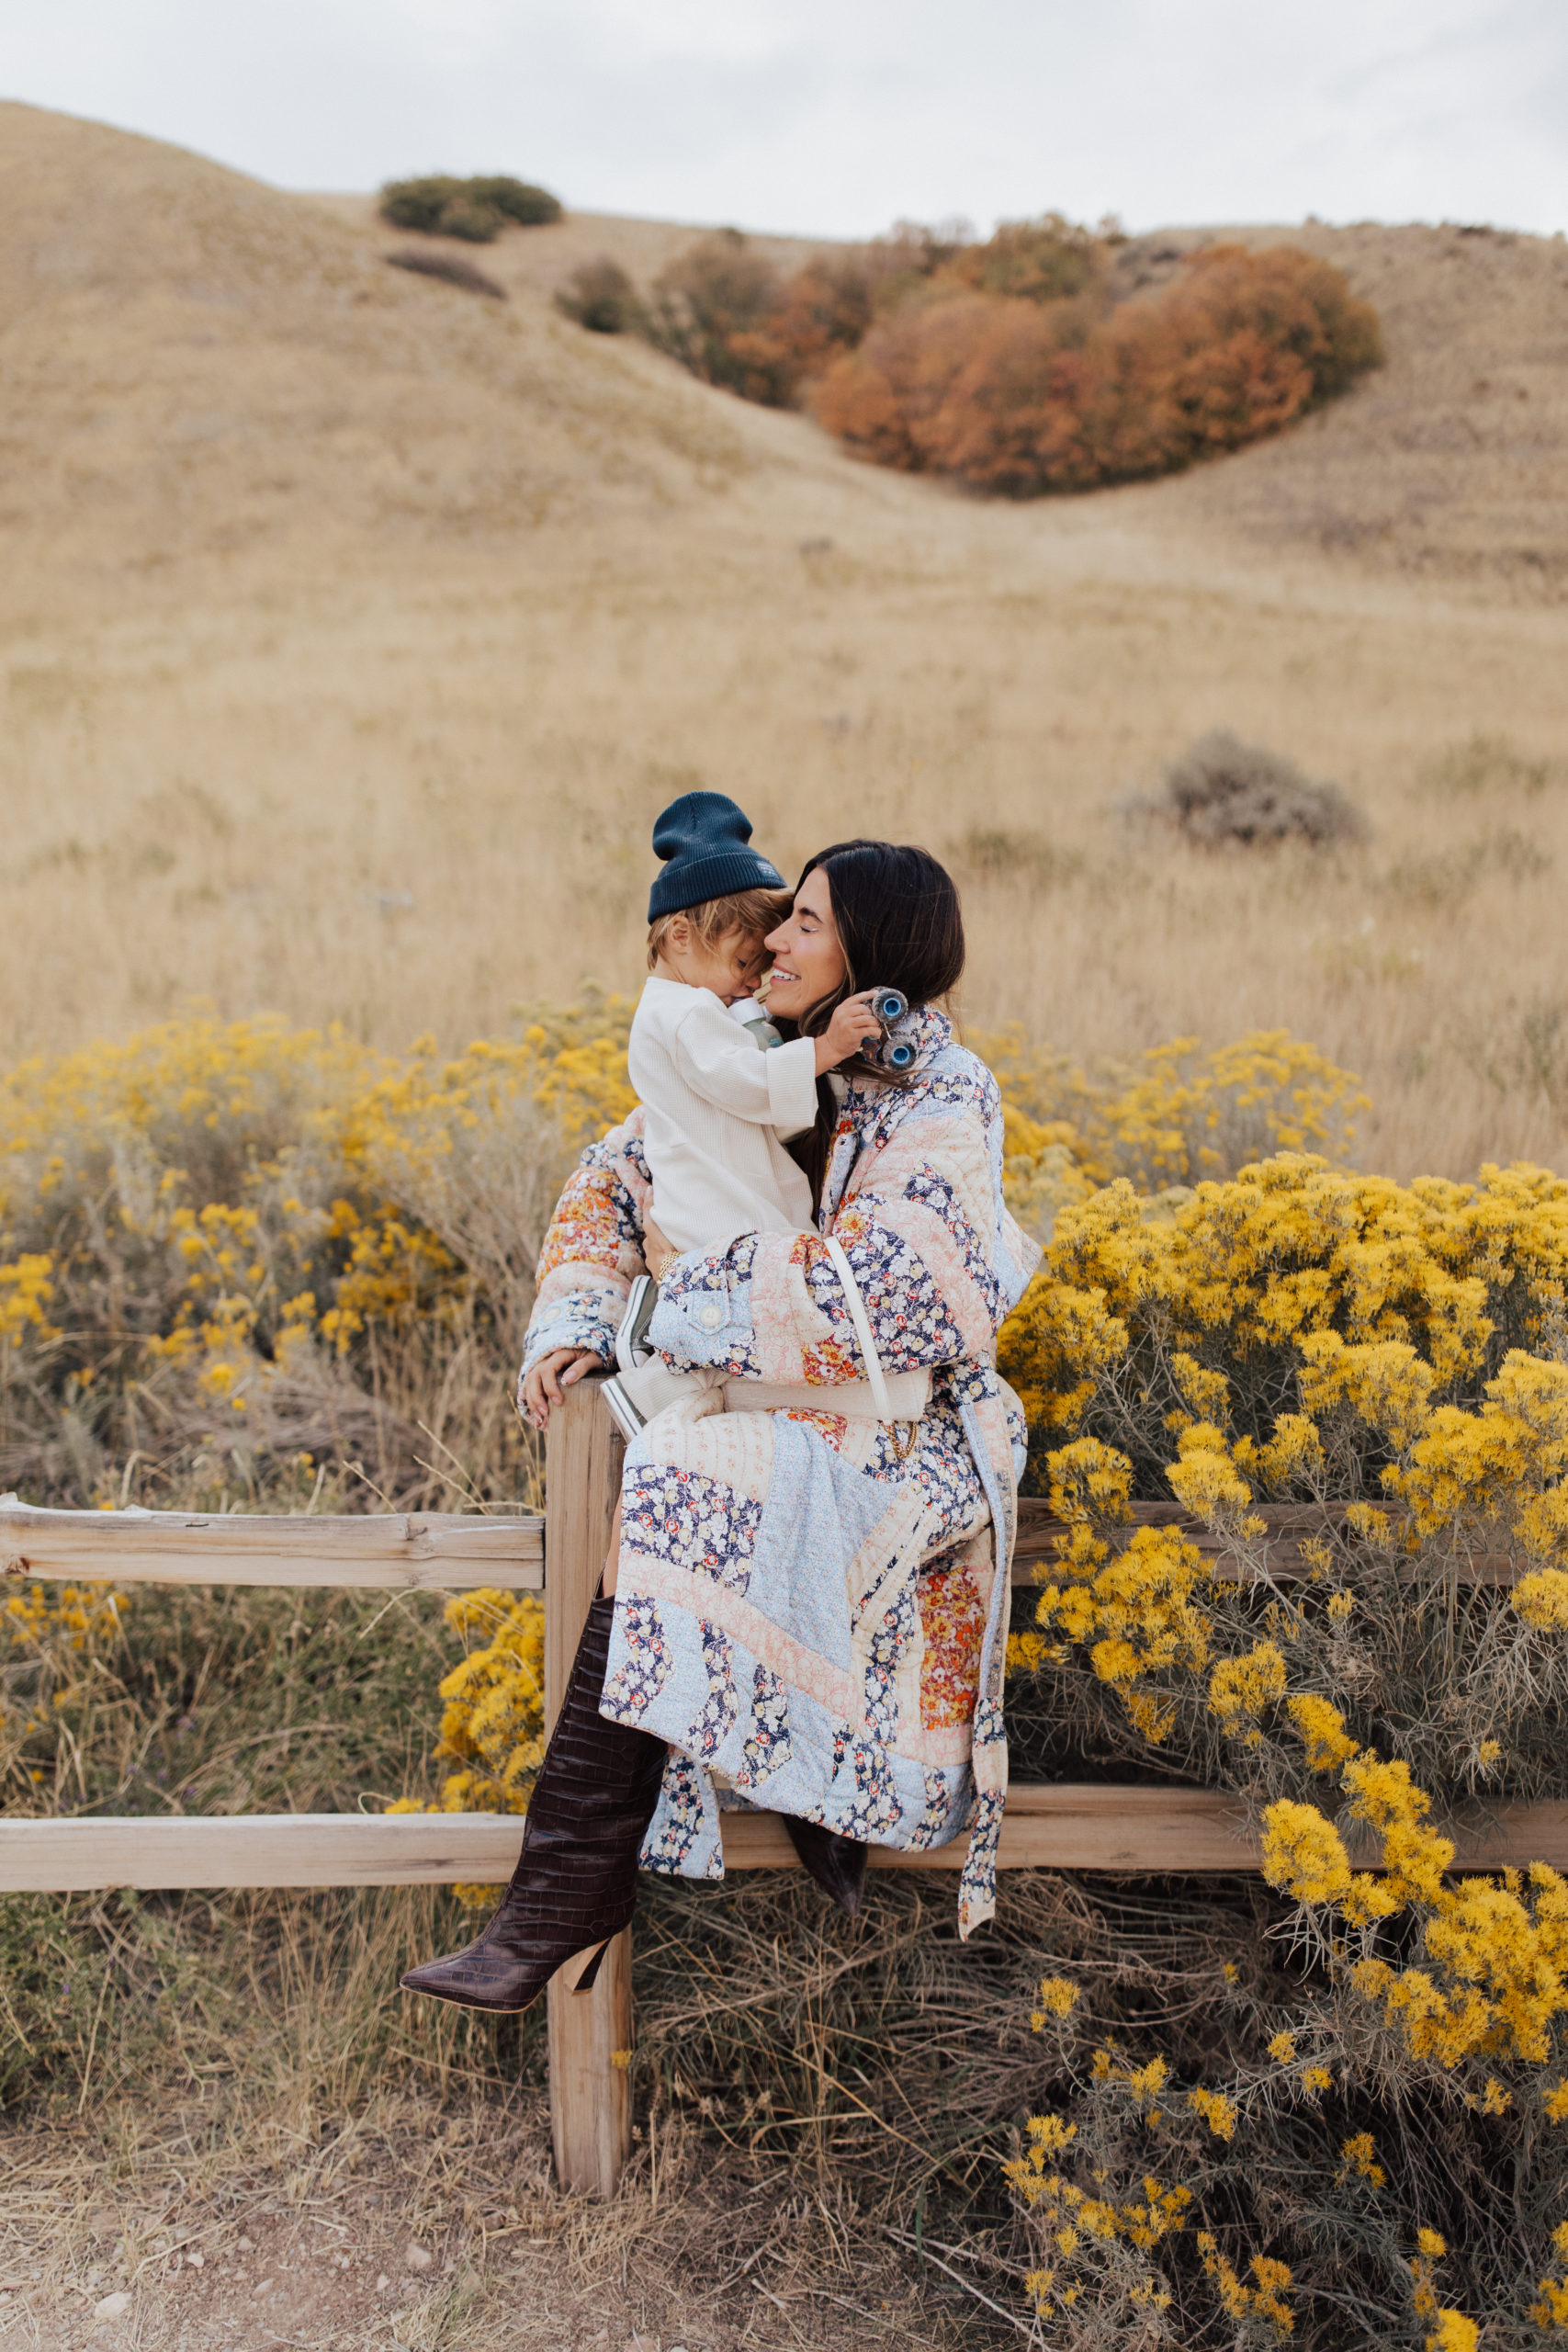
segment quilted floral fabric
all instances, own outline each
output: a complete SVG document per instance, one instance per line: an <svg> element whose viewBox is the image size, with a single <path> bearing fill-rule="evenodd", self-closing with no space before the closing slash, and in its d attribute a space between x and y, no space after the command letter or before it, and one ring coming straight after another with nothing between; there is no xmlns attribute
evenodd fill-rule
<svg viewBox="0 0 1568 2352"><path fill-rule="evenodd" d="M674 1367L822 1389L818 1410L725 1412L721 1390L694 1390L655 1419L626 1451L617 1601L603 1712L668 1740L672 1755L642 1857L645 1867L704 1878L723 1876L721 1806L745 1803L807 1817L864 1841L923 1849L971 1829L958 1905L963 1934L990 1916L1007 1772L1001 1700L1007 1594L1025 1425L995 1365L996 1333L1039 1261L1002 1204L1002 1122L995 1080L938 1011L917 1007L892 1034L917 1046L911 1082L895 1087L861 1076L844 1092L816 1233L744 1237L714 1254L687 1253L666 1273L649 1337ZM629 1282L643 1271L640 1237L650 1188L637 1113L582 1156L546 1238L526 1363L560 1346L592 1347L608 1365ZM931 1402L906 1459L895 1442L909 1434L832 1412L833 1385L865 1376L855 1325L822 1236L830 1232L850 1259L886 1371L932 1370Z"/></svg>

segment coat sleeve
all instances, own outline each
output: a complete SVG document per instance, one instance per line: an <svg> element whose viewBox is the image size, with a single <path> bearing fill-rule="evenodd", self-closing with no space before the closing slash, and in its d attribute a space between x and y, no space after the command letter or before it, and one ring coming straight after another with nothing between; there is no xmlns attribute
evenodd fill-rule
<svg viewBox="0 0 1568 2352"><path fill-rule="evenodd" d="M705 991L674 1032L674 1055L681 1075L701 1100L742 1120L774 1127L782 1137L797 1134L813 1124L817 1111L814 1040L802 1037L763 1052L720 1004Z"/></svg>
<svg viewBox="0 0 1568 2352"><path fill-rule="evenodd" d="M643 1114L639 1105L622 1125L586 1149L563 1191L546 1236L536 1271L537 1297L526 1337L523 1373L541 1357L559 1348L589 1348L607 1365L613 1362L615 1337L633 1279L644 1272L643 1228L651 1186L642 1144Z"/></svg>
<svg viewBox="0 0 1568 2352"><path fill-rule="evenodd" d="M976 1078L948 1081L903 1105L889 1133L861 1156L831 1228L855 1275L885 1371L899 1372L991 1355L998 1326L1010 1309L1016 1276L1000 1201L999 1118L990 1075L975 1063ZM685 1255L667 1272L649 1337L676 1367L715 1366L733 1377L826 1385L866 1376L861 1349L840 1280L818 1236L751 1234L716 1253Z"/></svg>

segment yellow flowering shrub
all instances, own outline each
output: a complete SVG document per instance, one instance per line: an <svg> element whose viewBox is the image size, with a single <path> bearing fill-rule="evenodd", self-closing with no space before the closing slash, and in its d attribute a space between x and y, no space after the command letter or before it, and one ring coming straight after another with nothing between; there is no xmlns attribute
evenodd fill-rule
<svg viewBox="0 0 1568 2352"><path fill-rule="evenodd" d="M392 1804L390 1811L524 1813L544 1753L544 1606L535 1594L481 1589L450 1597L444 1610L446 1623L465 1643L465 1655L438 1685L444 1709L435 1757L452 1765L434 1801L423 1806L410 1799ZM459 1884L456 1893L473 1907L487 1907L500 1894L495 1886Z"/></svg>
<svg viewBox="0 0 1568 2352"><path fill-rule="evenodd" d="M332 1493L434 1505L515 1492L514 1440L506 1399L533 1295L533 1269L545 1226L575 1150L631 1104L624 1064L630 1003L592 994L578 1008L525 1010L516 1041L479 1043L449 1058L421 1040L401 1061L369 1053L340 1030L297 1030L274 1018L225 1023L199 1014L0 1076L0 1474L35 1500L121 1500L114 1464L131 1461L140 1495L210 1486L255 1498L309 1453L332 1476ZM419 1425L457 1392L471 1433L465 1453Z"/></svg>
<svg viewBox="0 0 1568 2352"><path fill-rule="evenodd" d="M1009 1178L1020 1191L1044 1179L1061 1187L1052 1213L1067 1205L1080 1184L1101 1185L1126 1177L1160 1213L1160 1196L1279 1151L1342 1153L1353 1138L1355 1114L1368 1106L1357 1080L1287 1031L1254 1032L1229 1046L1204 1050L1197 1039L1182 1039L1148 1051L1134 1063L1109 1063L1091 1075L1049 1048L1031 1047L1016 1027L972 1040L998 1077L1009 1113Z"/></svg>
<svg viewBox="0 0 1568 2352"><path fill-rule="evenodd" d="M1045 1453L1078 1434L1096 1434L1129 1455L1141 1492L1163 1485L1171 1431L1184 1422L1218 1424L1247 1446L1240 1466L1263 1495L1287 1495L1320 1481L1346 1497L1359 1493L1384 1444L1401 1445L1435 1406L1476 1407L1486 1380L1502 1376L1509 1358L1549 1350L1562 1323L1568 1261L1568 1186L1535 1169L1485 1170L1475 1186L1424 1179L1408 1187L1330 1167L1322 1159L1284 1152L1224 1182L1202 1182L1167 1216L1156 1219L1124 1178L1058 1215L1043 1267L1002 1335L1001 1367L1026 1406L1039 1492ZM1549 1444L1554 1409L1551 1379L1516 1368L1494 1410L1529 1427L1538 1449Z"/></svg>
<svg viewBox="0 0 1568 2352"><path fill-rule="evenodd" d="M1294 2332L1295 2317L1286 2298L1293 2277L1288 2265L1266 2256L1254 2256L1249 2266L1253 2284L1249 2287L1242 2280L1211 2233L1200 2232L1197 2243L1205 2273L1214 2281L1221 2306L1228 2318L1242 2324L1244 2342L1247 2334L1247 2322L1261 2323L1276 2341L1283 2341Z"/></svg>
<svg viewBox="0 0 1568 2352"><path fill-rule="evenodd" d="M1075 1724L1084 1757L1224 1788L1254 1820L1283 1939L1247 2008L1230 1972L1211 1982L1202 2077L1182 2091L1157 2034L1120 2063L1126 2082L1163 2065L1159 2132L1185 2115L1208 2136L1160 2159L1159 2178L1187 2188L1211 2242L1163 2265L1173 2310L1195 2329L1203 2281L1243 2342L1301 2329L1336 2265L1392 2340L1450 2349L1558 2328L1568 2306L1551 2272L1551 2239L1568 2188L1568 1883L1548 1865L1455 1877L1460 1832L1498 1797L1568 1800L1568 1186L1537 1169L1484 1170L1476 1184L1389 1182L1286 1151L1152 1207L1124 1179L1057 1209L1043 1271L1003 1334L1002 1361L1032 1425L1029 1483L1064 1523L1010 1648L1018 1721L1038 1709L1068 1776ZM1278 2212L1258 2187L1288 2144L1293 2179L1313 2149L1312 2227L1256 2259L1289 2259L1295 2283L1279 2297L1217 2217ZM1082 2127L1104 2088L1090 2063L1067 2064L1062 2128ZM1289 1510L1296 1553L1281 1573L1276 1529ZM1188 1528L1139 1516L1154 1503L1181 1507ZM1086 2037L1097 2020L1081 2001L1070 2021ZM1036 2008L1036 2030L1065 2033L1064 2022ZM1166 2017L1189 2014L1172 1977Z"/></svg>
<svg viewBox="0 0 1568 2352"><path fill-rule="evenodd" d="M1529 2316L1539 2329L1550 2335L1553 2334L1568 2335L1568 2281L1547 2278L1539 2281L1538 2299L1531 2304ZM1568 2221L1559 2224L1551 2234L1551 2252L1559 2261L1568 2264Z"/></svg>
<svg viewBox="0 0 1568 2352"><path fill-rule="evenodd" d="M126 1605L125 1596L108 1587L32 1584L6 1587L0 1594L0 1784L12 1783L8 1809L26 1809L27 1795L53 1773L62 1737L70 1742L69 1725L62 1726L67 1710L95 1672L95 1660L117 1640Z"/></svg>
<svg viewBox="0 0 1568 2352"><path fill-rule="evenodd" d="M434 1811L522 1811L544 1753L544 1608L536 1594L481 1589L451 1597L444 1611L448 1627L467 1638L481 1637L439 1684L444 1709L436 1754L457 1767L446 1776Z"/></svg>
<svg viewBox="0 0 1568 2352"><path fill-rule="evenodd" d="M16 1262L0 1266L0 1350L18 1348L25 1334L47 1340L60 1338L60 1331L49 1322L46 1311L54 1294L51 1256L45 1252L24 1253Z"/></svg>

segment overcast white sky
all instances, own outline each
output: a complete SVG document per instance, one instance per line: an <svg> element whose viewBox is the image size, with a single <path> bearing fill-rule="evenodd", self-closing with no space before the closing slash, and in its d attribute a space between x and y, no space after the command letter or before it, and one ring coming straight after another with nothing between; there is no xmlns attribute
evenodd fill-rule
<svg viewBox="0 0 1568 2352"><path fill-rule="evenodd" d="M1553 231L1568 226L1568 0L0 0L0 94L156 134L289 187L364 188L415 169L508 170L551 186L570 207L843 236L962 213L980 224L1055 207L1087 220L1113 209L1133 228L1195 221L1447 218Z"/></svg>

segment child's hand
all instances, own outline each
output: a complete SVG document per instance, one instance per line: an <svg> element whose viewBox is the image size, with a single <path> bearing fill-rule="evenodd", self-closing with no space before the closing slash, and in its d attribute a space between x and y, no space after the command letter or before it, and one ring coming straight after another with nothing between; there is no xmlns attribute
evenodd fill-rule
<svg viewBox="0 0 1568 2352"><path fill-rule="evenodd" d="M819 1076L880 1039L881 1028L870 1007L874 991L865 989L845 1000L835 1011L825 1032L816 1041L816 1072Z"/></svg>

